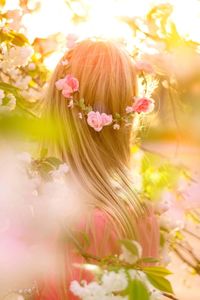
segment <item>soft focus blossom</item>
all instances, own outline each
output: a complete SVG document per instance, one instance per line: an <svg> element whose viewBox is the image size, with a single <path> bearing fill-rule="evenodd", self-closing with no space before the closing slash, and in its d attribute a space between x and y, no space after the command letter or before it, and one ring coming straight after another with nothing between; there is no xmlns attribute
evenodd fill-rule
<svg viewBox="0 0 200 300"><path fill-rule="evenodd" d="M23 152L18 154L17 153L16 157L19 161L29 164L31 163L32 159L31 155L29 155L31 154L27 152Z"/></svg>
<svg viewBox="0 0 200 300"><path fill-rule="evenodd" d="M66 98L70 98L72 96L73 90L69 85L65 85L65 88L63 88L62 93L62 95Z"/></svg>
<svg viewBox="0 0 200 300"><path fill-rule="evenodd" d="M181 212L178 210L174 208L170 210L169 210L160 216L160 226L168 230L182 230L185 226L185 218L183 212Z"/></svg>
<svg viewBox="0 0 200 300"><path fill-rule="evenodd" d="M6 154L1 150L0 161L0 252L0 260L1 270L4 277L4 282L0 281L0 289L1 293L6 284L10 287L14 286L18 278L32 282L32 278L37 277L36 273L44 273L48 274L49 270L59 268L55 265L59 255L53 248L48 245L49 241L54 241L56 233L60 223L71 226L75 218L80 217L79 212L83 210L83 206L79 201L79 195L81 194L76 192L77 188L70 184L63 178L68 171L68 166L65 164L60 165L52 174L52 180L45 181L38 172L32 170L32 161L29 153L13 154L11 150L6 148Z"/></svg>
<svg viewBox="0 0 200 300"><path fill-rule="evenodd" d="M36 67L35 63L29 63L28 68L31 72L32 71L36 69Z"/></svg>
<svg viewBox="0 0 200 300"><path fill-rule="evenodd" d="M103 127L111 124L112 122L112 115L108 115L104 113L101 113L97 111L96 112L92 111L88 113L87 117L87 121L88 125L92 127L96 131L98 132L102 130Z"/></svg>
<svg viewBox="0 0 200 300"><path fill-rule="evenodd" d="M142 98L137 99L135 103L133 105L133 111L139 113L149 113L153 111L154 109L154 101L151 99L144 97Z"/></svg>
<svg viewBox="0 0 200 300"><path fill-rule="evenodd" d="M120 291L122 291L127 287L128 283L127 277L122 269L118 273L112 272L105 272L102 278L102 282L98 283L94 281L87 284L85 281L82 285L77 282L78 281L73 281L70 286L70 290L71 290L73 294L84 300L128 300L127 296L118 296L113 294Z"/></svg>
<svg viewBox="0 0 200 300"><path fill-rule="evenodd" d="M110 125L112 122L112 116L110 115L105 114L107 113L102 113L101 116L102 121L103 125L103 126Z"/></svg>
<svg viewBox="0 0 200 300"><path fill-rule="evenodd" d="M9 100L9 103L8 101L7 106L10 111L15 109L16 105L16 99L14 95L12 94L8 94L7 96Z"/></svg>
<svg viewBox="0 0 200 300"><path fill-rule="evenodd" d="M118 273L114 272L105 272L101 279L102 281L102 287L108 292L119 292L127 288L128 284L127 276L123 270L120 270Z"/></svg>
<svg viewBox="0 0 200 300"><path fill-rule="evenodd" d="M133 111L133 107L131 106L127 106L126 109L126 113L132 113Z"/></svg>
<svg viewBox="0 0 200 300"><path fill-rule="evenodd" d="M67 164L66 163L62 164L58 167L59 168L51 172L51 174L54 180L56 180L62 178L63 178L63 176L69 172L69 168Z"/></svg>
<svg viewBox="0 0 200 300"><path fill-rule="evenodd" d="M29 86L30 81L32 80L31 76L27 76L29 75L25 76L18 76L18 77L16 81L15 86L23 90L27 90Z"/></svg>
<svg viewBox="0 0 200 300"><path fill-rule="evenodd" d="M23 66L27 65L27 64L29 60L33 54L34 53L32 47L28 46L19 47L15 46L10 49L8 53L11 63L15 65L16 66Z"/></svg>
<svg viewBox="0 0 200 300"><path fill-rule="evenodd" d="M0 90L0 105L2 105L2 101L5 96L5 94L3 90Z"/></svg>
<svg viewBox="0 0 200 300"><path fill-rule="evenodd" d="M45 85L42 90L38 89L35 89L28 87L28 89L24 90L21 91L21 95L28 101L33 103L37 101L42 99L44 96L46 90L45 87Z"/></svg>
<svg viewBox="0 0 200 300"><path fill-rule="evenodd" d="M57 89L62 91L63 96L67 98L70 98L74 92L78 91L79 87L79 83L77 79L71 75L69 73L65 78L57 80L55 84Z"/></svg>
<svg viewBox="0 0 200 300"><path fill-rule="evenodd" d="M21 26L21 22L23 15L21 10L17 9L13 10L11 10L7 11L6 16L9 20L9 28L17 31L19 30Z"/></svg>

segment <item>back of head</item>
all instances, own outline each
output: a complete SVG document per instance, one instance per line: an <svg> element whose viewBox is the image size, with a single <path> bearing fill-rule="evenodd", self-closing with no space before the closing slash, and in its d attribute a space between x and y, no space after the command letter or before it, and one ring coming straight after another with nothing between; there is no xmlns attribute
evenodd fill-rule
<svg viewBox="0 0 200 300"><path fill-rule="evenodd" d="M92 107L93 111L109 114L113 116L117 114L123 115L127 106L132 104L132 99L136 94L137 87L135 70L133 62L131 58L121 45L108 41L96 41L86 40L79 43L72 49L65 54L61 61L57 66L51 80L46 99L44 110L44 117L50 118L56 129L56 133L52 139L47 141L47 144L51 154L58 156L68 163L74 177L80 184L92 197L92 205L105 211L113 219L119 224L120 232L124 235L132 237L135 235L132 222L134 214L136 217L142 210L141 205L135 193L129 177L130 149L132 139L134 136L132 127L123 124L119 130L115 130L112 126L105 126L99 133L88 125L86 118L80 116L80 111L75 107L70 109L67 105L67 101L60 91L55 88L55 83L68 74L72 74L79 81L79 91L73 96L76 101L84 98L84 104ZM62 63L64 61L69 63Z"/></svg>

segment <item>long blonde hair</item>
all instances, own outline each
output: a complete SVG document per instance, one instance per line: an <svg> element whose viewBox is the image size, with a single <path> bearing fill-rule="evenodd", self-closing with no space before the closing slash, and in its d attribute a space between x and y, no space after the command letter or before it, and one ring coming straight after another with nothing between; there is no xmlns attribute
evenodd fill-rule
<svg viewBox="0 0 200 300"><path fill-rule="evenodd" d="M44 109L44 118L50 118L54 125L56 134L43 143L48 146L50 153L58 156L70 166L73 176L80 184L85 191L89 193L92 199L92 205L104 211L112 220L121 236L125 236L129 238L135 238L134 220L144 211L144 207L140 202L131 182L129 175L130 171L131 145L134 140L135 135L131 127L122 126L119 130L115 130L110 126L105 127L101 132L97 132L92 128L89 127L85 119L79 119L77 108L69 109L66 100L62 95L55 87L55 82L63 77L67 74L71 74L79 80L80 87L78 95L79 99L84 98L86 105L91 105L94 111L98 111L113 115L116 113L124 114L126 106L131 105L133 96L137 94L137 85L136 74L133 62L130 56L122 46L114 42L108 41L98 41L86 40L79 43L71 50L66 53L61 61L68 60L70 64L66 67L60 62L59 62L52 76L45 102Z"/></svg>

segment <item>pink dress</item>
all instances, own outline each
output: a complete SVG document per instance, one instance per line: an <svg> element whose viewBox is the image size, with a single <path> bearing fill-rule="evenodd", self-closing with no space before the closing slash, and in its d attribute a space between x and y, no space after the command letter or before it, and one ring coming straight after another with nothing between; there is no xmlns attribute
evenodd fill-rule
<svg viewBox="0 0 200 300"><path fill-rule="evenodd" d="M92 217L89 228L87 228L87 224L83 222L80 226L80 230L87 233L90 240L90 244L86 252L99 257L109 256L107 255L111 254L118 254L120 250L118 241L119 239L107 215L99 210L95 210ZM138 240L143 248L143 257L158 257L159 241L159 231L157 222L156 218L153 213L141 219L141 221L137 222L138 230ZM93 275L88 271L84 271L77 268L72 265L86 262L85 260L75 249L71 248L71 249L66 250L66 275L67 295L66 299L73 300L79 299L72 294L69 289L70 282L74 280L78 280L79 282L84 279L88 282L93 279ZM60 300L59 288L57 283L59 282L56 278L54 270L50 270L50 275L46 281L40 297L36 300Z"/></svg>

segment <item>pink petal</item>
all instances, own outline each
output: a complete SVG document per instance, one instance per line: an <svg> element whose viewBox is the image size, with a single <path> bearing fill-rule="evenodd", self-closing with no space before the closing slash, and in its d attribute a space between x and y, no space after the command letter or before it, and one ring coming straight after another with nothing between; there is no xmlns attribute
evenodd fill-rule
<svg viewBox="0 0 200 300"><path fill-rule="evenodd" d="M65 79L61 79L57 81L56 80L55 86L56 84L56 88L59 90L62 90L64 86L65 82Z"/></svg>
<svg viewBox="0 0 200 300"><path fill-rule="evenodd" d="M131 106L127 106L126 109L126 113L130 113L133 112L133 107Z"/></svg>
<svg viewBox="0 0 200 300"><path fill-rule="evenodd" d="M103 126L106 126L111 124L112 122L112 115L108 115L104 113L102 113L101 116L101 118Z"/></svg>

